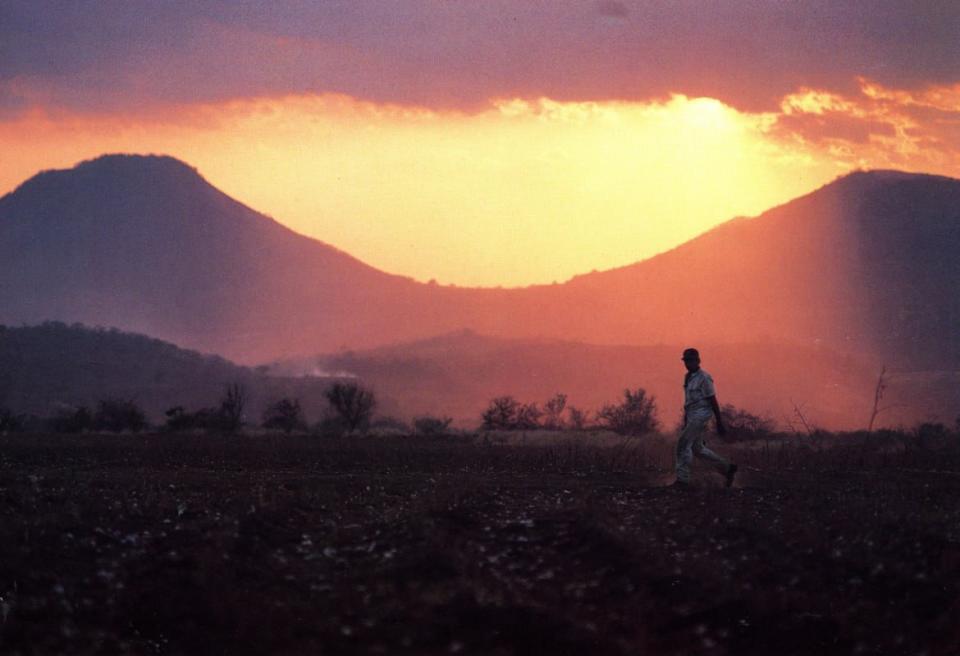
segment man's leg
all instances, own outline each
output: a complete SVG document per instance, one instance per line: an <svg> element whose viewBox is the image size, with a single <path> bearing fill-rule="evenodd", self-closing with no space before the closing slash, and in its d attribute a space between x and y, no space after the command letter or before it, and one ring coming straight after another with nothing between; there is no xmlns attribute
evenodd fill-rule
<svg viewBox="0 0 960 656"><path fill-rule="evenodd" d="M706 422L695 418L688 418L685 426L680 432L677 443L675 464L676 472L676 479L682 483L689 483L690 479L694 445L701 441Z"/></svg>
<svg viewBox="0 0 960 656"><path fill-rule="evenodd" d="M721 474L726 476L730 469L730 462L718 454L709 449L704 442L702 430L696 441L692 446L692 451L694 455L708 462Z"/></svg>

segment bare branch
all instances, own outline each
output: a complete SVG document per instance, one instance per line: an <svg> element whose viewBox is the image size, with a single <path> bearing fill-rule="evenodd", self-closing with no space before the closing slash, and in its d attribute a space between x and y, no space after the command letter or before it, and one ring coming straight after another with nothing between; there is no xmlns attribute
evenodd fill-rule
<svg viewBox="0 0 960 656"><path fill-rule="evenodd" d="M790 400L793 406L795 415L801 423L806 431L807 431L808 435L812 435L815 431L813 429L807 421L803 413L803 407Z"/></svg>
<svg viewBox="0 0 960 656"><path fill-rule="evenodd" d="M879 375L876 386L873 407L868 425L868 431L872 431L877 416L882 410L879 406L887 386L885 380L886 368L884 364Z"/></svg>

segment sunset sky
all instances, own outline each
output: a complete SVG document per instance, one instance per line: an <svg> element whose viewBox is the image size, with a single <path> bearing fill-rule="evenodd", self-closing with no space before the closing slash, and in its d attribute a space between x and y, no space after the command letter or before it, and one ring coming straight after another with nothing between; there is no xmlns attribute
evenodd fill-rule
<svg viewBox="0 0 960 656"><path fill-rule="evenodd" d="M628 264L670 248L733 216L757 214L856 168L894 168L960 176L960 2L592 2L357 0L314 2L0 2L0 194L44 168L62 168L106 152L165 153L185 160L223 191L301 232L328 242L385 271L461 285L520 285L565 280L578 273Z"/></svg>

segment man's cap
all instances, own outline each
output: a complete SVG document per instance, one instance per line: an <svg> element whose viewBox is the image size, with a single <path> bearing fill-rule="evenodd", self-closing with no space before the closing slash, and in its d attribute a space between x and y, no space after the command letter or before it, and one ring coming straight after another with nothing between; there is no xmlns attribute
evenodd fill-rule
<svg viewBox="0 0 960 656"><path fill-rule="evenodd" d="M682 360L695 359L699 359L700 355L698 350L694 348L688 348L683 351Z"/></svg>

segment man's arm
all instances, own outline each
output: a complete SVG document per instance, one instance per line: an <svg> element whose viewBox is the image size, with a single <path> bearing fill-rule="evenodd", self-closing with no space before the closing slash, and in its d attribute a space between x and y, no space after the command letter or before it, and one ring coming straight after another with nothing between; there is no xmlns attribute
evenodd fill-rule
<svg viewBox="0 0 960 656"><path fill-rule="evenodd" d="M709 396L708 399L711 405L716 421L717 434L722 436L726 434L726 428L722 419L720 407L718 402L716 396Z"/></svg>

